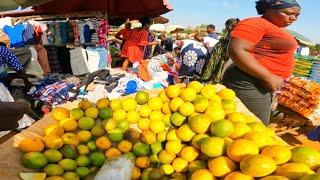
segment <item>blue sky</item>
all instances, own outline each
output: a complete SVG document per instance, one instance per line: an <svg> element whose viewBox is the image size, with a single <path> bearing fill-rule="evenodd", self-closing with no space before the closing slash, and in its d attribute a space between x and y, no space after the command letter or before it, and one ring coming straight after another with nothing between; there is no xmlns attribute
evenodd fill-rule
<svg viewBox="0 0 320 180"><path fill-rule="evenodd" d="M229 18L233 17L237 17L241 19L248 17L258 16L255 9L255 0L168 0L171 5L173 6L174 10L164 15L166 17L170 20L169 24L178 24L186 26L196 26L202 24L214 24L219 32L224 28L224 22ZM297 22L290 26L288 28L298 32L302 34L312 40L313 42L320 43L320 22L319 18L320 4L320 0L298 0L302 8L302 12Z"/></svg>

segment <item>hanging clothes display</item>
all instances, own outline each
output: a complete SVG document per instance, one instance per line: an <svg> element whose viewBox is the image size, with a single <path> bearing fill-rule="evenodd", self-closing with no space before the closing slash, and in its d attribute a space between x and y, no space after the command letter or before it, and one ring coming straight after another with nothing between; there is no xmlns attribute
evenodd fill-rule
<svg viewBox="0 0 320 180"><path fill-rule="evenodd" d="M24 23L24 27L25 29L23 33L23 41L26 43L24 44L30 45L35 43L35 34L33 26L29 23Z"/></svg>
<svg viewBox="0 0 320 180"><path fill-rule="evenodd" d="M69 51L70 53L70 62L72 70L72 73L75 75L81 75L89 73L88 63L87 54L86 56L86 51L84 48L78 47L74 49Z"/></svg>
<svg viewBox="0 0 320 180"><path fill-rule="evenodd" d="M88 47L86 50L86 51L88 58L88 68L90 73L94 72L98 70L99 70L100 56L98 51L94 49Z"/></svg>
<svg viewBox="0 0 320 180"><path fill-rule="evenodd" d="M67 25L67 23L65 22L59 22L60 31L61 39L61 45L66 45L68 41Z"/></svg>
<svg viewBox="0 0 320 180"><path fill-rule="evenodd" d="M70 49L66 47L62 46L61 47L57 47L58 57L61 68L61 72L64 74L72 74L72 71L70 61Z"/></svg>
<svg viewBox="0 0 320 180"><path fill-rule="evenodd" d="M98 41L99 46L105 46L106 44L106 36L108 35L109 31L109 27L108 23L106 19L103 19L103 20L100 25L99 25L97 29Z"/></svg>
<svg viewBox="0 0 320 180"><path fill-rule="evenodd" d="M45 74L47 74L51 73L50 65L49 64L47 50L43 47L45 46L39 45L35 45L34 48L36 49L37 53L37 59L43 70Z"/></svg>
<svg viewBox="0 0 320 180"><path fill-rule="evenodd" d="M31 74L41 78L43 77L44 72L41 66L38 61L38 59L37 50L33 47L29 47L29 49L31 53L31 59L29 63L27 65L25 69L27 74Z"/></svg>
<svg viewBox="0 0 320 180"><path fill-rule="evenodd" d="M60 73L62 72L60 64L58 55L58 51L56 47L54 46L45 46L45 47L47 51L48 59L50 67L52 73Z"/></svg>
<svg viewBox="0 0 320 180"><path fill-rule="evenodd" d="M23 40L23 33L25 29L24 30L24 25L20 24L13 26L7 26L9 25L4 26L3 31L5 33L9 36L10 40L10 46L13 47L24 47L25 45L24 41Z"/></svg>

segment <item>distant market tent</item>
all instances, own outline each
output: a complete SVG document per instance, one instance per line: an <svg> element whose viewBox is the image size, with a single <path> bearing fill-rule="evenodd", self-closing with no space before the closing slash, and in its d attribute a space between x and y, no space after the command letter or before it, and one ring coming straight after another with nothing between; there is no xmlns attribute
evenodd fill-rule
<svg viewBox="0 0 320 180"><path fill-rule="evenodd" d="M172 33L182 31L184 28L185 30L185 27L180 25L168 25L166 28L166 32L168 33Z"/></svg>
<svg viewBox="0 0 320 180"><path fill-rule="evenodd" d="M161 32L165 32L166 30L165 26L162 24L152 24L149 29L152 31Z"/></svg>
<svg viewBox="0 0 320 180"><path fill-rule="evenodd" d="M287 29L286 31L290 33L292 35L302 44L309 46L315 46L316 44L309 39L303 35L295 31Z"/></svg>

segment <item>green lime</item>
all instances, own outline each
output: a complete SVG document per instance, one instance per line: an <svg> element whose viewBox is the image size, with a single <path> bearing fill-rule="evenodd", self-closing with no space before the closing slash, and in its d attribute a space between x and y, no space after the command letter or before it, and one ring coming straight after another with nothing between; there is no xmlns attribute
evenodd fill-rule
<svg viewBox="0 0 320 180"><path fill-rule="evenodd" d="M79 156L76 160L77 165L80 166L84 166L88 167L90 164L90 159L86 156L83 155Z"/></svg>
<svg viewBox="0 0 320 180"><path fill-rule="evenodd" d="M108 119L112 117L112 110L109 108L108 107L100 109L99 114L99 118L103 120L106 119Z"/></svg>
<svg viewBox="0 0 320 180"><path fill-rule="evenodd" d="M47 176L61 176L64 172L64 171L63 167L57 164L48 164L45 168L44 166L43 172L47 174Z"/></svg>
<svg viewBox="0 0 320 180"><path fill-rule="evenodd" d="M86 177L90 174L90 169L86 167L78 167L75 172L80 176L80 178L84 179Z"/></svg>
<svg viewBox="0 0 320 180"><path fill-rule="evenodd" d="M59 162L62 158L62 155L58 150L54 149L47 149L49 150L45 150L43 153L46 157L49 163L55 163Z"/></svg>
<svg viewBox="0 0 320 180"><path fill-rule="evenodd" d="M46 156L41 153L37 152L31 152L24 154L24 155L22 159L22 164L26 167L32 169L38 169L43 167L47 165L48 161L46 157Z"/></svg>
<svg viewBox="0 0 320 180"><path fill-rule="evenodd" d="M103 154L99 152L94 152L92 153L91 153L89 157L91 164L92 165L96 167L100 167L104 164L105 160L105 158L104 154Z"/></svg>
<svg viewBox="0 0 320 180"><path fill-rule="evenodd" d="M80 180L80 178L78 174L74 172L66 172L63 174L63 178L66 180Z"/></svg>
<svg viewBox="0 0 320 180"><path fill-rule="evenodd" d="M77 168L77 164L75 160L71 159L65 159L61 160L58 164L66 171L73 171Z"/></svg>
<svg viewBox="0 0 320 180"><path fill-rule="evenodd" d="M93 151L97 149L97 147L95 143L95 141L90 141L87 143L87 148L88 146L89 150Z"/></svg>

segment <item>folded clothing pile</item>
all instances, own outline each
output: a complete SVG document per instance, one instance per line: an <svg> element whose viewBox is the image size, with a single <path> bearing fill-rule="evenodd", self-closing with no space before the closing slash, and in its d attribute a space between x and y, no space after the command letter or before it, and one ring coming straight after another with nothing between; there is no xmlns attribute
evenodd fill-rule
<svg viewBox="0 0 320 180"><path fill-rule="evenodd" d="M312 60L308 58L304 57L301 57L297 58L295 62L295 66L293 72L294 76L300 77L304 77L308 78L310 74L313 64Z"/></svg>
<svg viewBox="0 0 320 180"><path fill-rule="evenodd" d="M288 82L284 85L281 91L278 95L278 103L289 108L295 111L312 121L313 121L313 124L319 124L320 120L320 84L317 83L313 81L304 78L292 77L294 78L290 78Z"/></svg>
<svg viewBox="0 0 320 180"><path fill-rule="evenodd" d="M319 83L320 81L320 60L315 60L314 62L313 60L313 65L311 71L309 79L312 80L313 80Z"/></svg>

